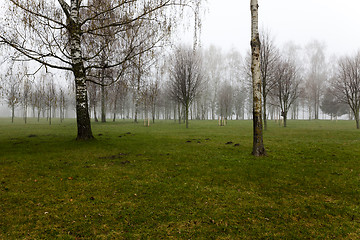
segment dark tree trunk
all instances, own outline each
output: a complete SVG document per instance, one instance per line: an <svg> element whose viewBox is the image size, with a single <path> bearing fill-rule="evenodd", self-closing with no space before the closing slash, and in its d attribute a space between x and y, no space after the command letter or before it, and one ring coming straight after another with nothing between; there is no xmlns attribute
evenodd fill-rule
<svg viewBox="0 0 360 240"><path fill-rule="evenodd" d="M94 103L94 118L95 122L99 122L98 121L96 110L96 106Z"/></svg>
<svg viewBox="0 0 360 240"><path fill-rule="evenodd" d="M105 94L105 87L103 84L101 87L101 122L104 123L106 122L106 105L105 100L106 102L105 96L106 92ZM101 79L101 83L104 84L104 71L103 69Z"/></svg>
<svg viewBox="0 0 360 240"><path fill-rule="evenodd" d="M14 105L11 106L12 112L12 122L13 124L14 120L15 106Z"/></svg>
<svg viewBox="0 0 360 240"><path fill-rule="evenodd" d="M52 111L51 105L50 103L49 112L49 125L51 125L51 120L52 116L51 109Z"/></svg>
<svg viewBox="0 0 360 240"><path fill-rule="evenodd" d="M266 103L267 103L266 99L266 95L263 94L263 116L264 130L267 130L267 108ZM263 91L265 91L265 88L263 88Z"/></svg>

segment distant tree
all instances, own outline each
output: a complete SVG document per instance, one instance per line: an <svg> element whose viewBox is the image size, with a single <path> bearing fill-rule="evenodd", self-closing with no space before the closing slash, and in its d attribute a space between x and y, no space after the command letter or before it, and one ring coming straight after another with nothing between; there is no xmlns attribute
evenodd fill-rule
<svg viewBox="0 0 360 240"><path fill-rule="evenodd" d="M320 102L323 92L325 82L327 78L326 74L327 74L326 60L325 55L325 44L315 40L305 46L305 54L307 66L306 81L306 90L305 94L309 105L309 116L311 119L312 111L314 119L319 119Z"/></svg>
<svg viewBox="0 0 360 240"><path fill-rule="evenodd" d="M124 79L120 79L122 80L118 81L112 85L109 89L109 99L112 107L113 117L113 122L117 121L116 120L116 114L120 112L122 116L123 114L125 102L125 98L127 97L128 93L128 87L126 82Z"/></svg>
<svg viewBox="0 0 360 240"><path fill-rule="evenodd" d="M99 85L96 84L92 82L88 82L87 85L88 92L89 96L89 101L90 109L92 109L94 117L95 122L98 122L97 113L97 104L99 100Z"/></svg>
<svg viewBox="0 0 360 240"><path fill-rule="evenodd" d="M232 116L233 111L234 96L234 92L232 86L228 83L223 83L225 84L221 84L218 95L218 112L221 122L220 120L220 125L222 126L226 125L226 124L228 117Z"/></svg>
<svg viewBox="0 0 360 240"><path fill-rule="evenodd" d="M336 96L333 89L331 88L327 88L325 91L323 99L322 98L320 107L322 111L323 112L331 117L331 121L333 118L334 117L338 117L343 115L347 113L348 112L346 106L347 105L339 100Z"/></svg>
<svg viewBox="0 0 360 240"><path fill-rule="evenodd" d="M287 119L288 111L299 95L299 85L300 83L298 75L298 70L295 64L292 60L288 59L282 59L279 63L275 75L276 83L273 91L276 98L281 111L281 115L284 120L284 127L288 126L287 125Z"/></svg>
<svg viewBox="0 0 360 240"><path fill-rule="evenodd" d="M177 100L184 108L186 128L188 128L189 113L189 109L193 101L199 93L203 77L201 61L201 57L199 53L194 51L191 47L183 47L177 48L174 54L170 71L170 93L173 99Z"/></svg>
<svg viewBox="0 0 360 240"><path fill-rule="evenodd" d="M62 87L60 87L58 93L58 102L60 117L60 121L62 122L65 118L65 114L68 104L67 94L66 90Z"/></svg>
<svg viewBox="0 0 360 240"><path fill-rule="evenodd" d="M204 89L204 101L208 100L210 104L211 116L212 121L215 119L217 102L218 100L218 91L221 81L222 76L224 71L224 57L222 53L221 49L213 45L212 44L209 48L204 51L204 68L206 69L204 72L204 78L206 79L207 83Z"/></svg>
<svg viewBox="0 0 360 240"><path fill-rule="evenodd" d="M25 124L27 123L28 113L28 108L31 102L32 83L28 74L28 70L26 66L22 69L21 73L23 74L22 83L21 103L21 104L23 108L23 116Z"/></svg>
<svg viewBox="0 0 360 240"><path fill-rule="evenodd" d="M251 16L251 57L252 55L251 62L252 84L253 90L253 149L252 154L255 156L262 156L266 155L266 153L263 142L263 135L262 112L262 99L261 87L262 85L261 80L260 57L260 40L258 28L258 9L259 5L257 0L250 0Z"/></svg>
<svg viewBox="0 0 360 240"><path fill-rule="evenodd" d="M360 51L354 56L349 56L341 58L338 62L338 71L336 77L332 83L334 90L334 92L339 100L340 100L344 103L348 104L354 115L355 120L357 129L360 129L359 115L360 103Z"/></svg>
<svg viewBox="0 0 360 240"><path fill-rule="evenodd" d="M57 95L56 88L52 75L48 74L47 73L47 78L50 78L46 81L45 92L45 101L47 109L48 115L47 113L47 118L50 126L52 123L53 112L57 105Z"/></svg>
<svg viewBox="0 0 360 240"><path fill-rule="evenodd" d="M241 119L245 119L245 107L248 94L247 88L243 86L239 86L234 88L234 109L236 117L236 120Z"/></svg>
<svg viewBox="0 0 360 240"><path fill-rule="evenodd" d="M33 91L33 101L37 110L37 121L39 122L40 120L41 112L44 112L46 107L45 92L45 84L44 75L41 75L41 76L38 81L38 82L35 83Z"/></svg>
<svg viewBox="0 0 360 240"><path fill-rule="evenodd" d="M156 110L158 102L158 100L160 93L160 85L159 81L155 80L154 82L150 82L148 87L149 89L149 101L148 99L151 108L152 122L155 123Z"/></svg>
<svg viewBox="0 0 360 240"><path fill-rule="evenodd" d="M23 77L20 72L16 72L14 64L10 67L9 67L8 71L2 79L1 84L2 82L2 88L1 88L4 99L8 106L11 110L11 116L12 124L14 121L15 113L15 109L21 102L21 83L20 79Z"/></svg>
<svg viewBox="0 0 360 240"><path fill-rule="evenodd" d="M173 28L177 25L185 6L199 6L201 1L187 0L167 0L163 1L153 0L111 1L103 1L59 0L55 1L39 0L6 0L10 8L6 16L7 24L2 24L0 30L0 45L5 44L15 49L25 57L47 67L69 71L73 73L76 96L77 140L88 140L93 138L88 107L87 87L86 82L92 80L88 77L95 70L116 69L118 74L123 73L130 61L140 54L155 48L162 42L167 39ZM110 46L116 57L110 59L103 65L101 61L101 54L105 46ZM84 51L89 44L88 39L94 39L95 43L106 43L95 51ZM109 22L99 23L104 19L109 19ZM143 41L138 39L146 37L148 41ZM133 34L135 30L144 34ZM111 38L109 34L116 37Z"/></svg>
<svg viewBox="0 0 360 240"><path fill-rule="evenodd" d="M279 51L274 44L274 42L270 35L270 33L263 30L260 34L261 47L260 48L260 60L261 62L260 66L261 72L262 88L263 108L263 117L264 129L267 130L267 97L274 87L275 85L275 75L276 67L278 63L280 56Z"/></svg>

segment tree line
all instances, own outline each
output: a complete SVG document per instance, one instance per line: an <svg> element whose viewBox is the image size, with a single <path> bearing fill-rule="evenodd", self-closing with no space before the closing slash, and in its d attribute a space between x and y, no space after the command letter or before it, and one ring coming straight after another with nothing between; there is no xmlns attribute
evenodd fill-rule
<svg viewBox="0 0 360 240"><path fill-rule="evenodd" d="M156 119L173 119L181 123L187 119L209 120L219 120L219 125L225 125L228 119L252 119L252 106L250 76L250 54L243 57L235 48L225 52L220 47L212 46L195 51L189 46L182 45L155 58L143 56L138 57L143 64L141 66L133 65L123 77L109 86L98 84L92 81L87 82L87 90L90 115L96 121L104 122L119 119L133 119L137 123L141 118L148 124ZM332 63L326 57L325 44L318 41L313 41L302 47L292 43L288 43L280 49L267 32L261 32L261 67L263 110L264 114L263 122L266 129L268 119L282 119L285 127L288 119L320 119L320 112L332 118L347 114L356 119L359 104L356 100L358 81L355 70L359 68L359 55L340 58ZM38 118L43 117L50 118L55 116L63 119L66 112L74 110L74 88L71 83L60 84L58 75L43 71L35 75L28 75L29 67L23 63L12 63L2 78L2 92L3 100L9 107L14 118L15 109L20 110L25 119L28 114ZM103 75L109 79L113 79L112 72ZM186 67L192 71L186 76ZM189 82L182 82L185 78Z"/></svg>
<svg viewBox="0 0 360 240"><path fill-rule="evenodd" d="M68 111L75 110L77 119L78 131L77 139L92 139L90 116L96 121L123 119L144 119L147 125L157 119L171 119L188 124L188 119L217 119L220 125L225 125L228 119L254 119L254 103L252 95L254 89L260 94L261 106L260 122L266 130L268 119L282 119L286 128L288 118L319 119L321 112L332 118L347 114L354 118L359 128L359 94L358 83L359 55L336 58L328 58L324 43L315 40L302 47L290 42L279 47L269 32L263 31L252 39L252 55L258 55L259 62L252 66L250 52L243 57L235 48L225 53L217 46L205 48L198 45L198 29L201 25L200 13L201 1L177 1L173 0L155 1L138 1L58 0L54 1L35 0L29 1L7 0L7 22L0 27L0 42L3 52L9 52L8 70L2 73L2 96L11 110L13 119L16 108L21 107L25 121L30 109L34 116L52 118L58 113L62 120ZM176 31L175 27L186 14L187 8L194 17L194 46L174 45L172 35ZM251 85L252 70L255 65L259 66L260 82ZM38 63L38 69L26 63L30 60ZM72 74L57 74L61 70ZM64 84L63 76L71 81ZM252 4L254 11L258 4Z"/></svg>

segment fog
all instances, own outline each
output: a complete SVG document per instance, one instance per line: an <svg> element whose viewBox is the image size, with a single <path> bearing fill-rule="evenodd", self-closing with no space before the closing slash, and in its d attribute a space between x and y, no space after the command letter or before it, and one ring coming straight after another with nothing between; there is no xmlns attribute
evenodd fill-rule
<svg viewBox="0 0 360 240"><path fill-rule="evenodd" d="M263 1L259 0L259 16L260 28L269 33L279 51L283 54L289 46L297 49L295 54L300 64L299 69L302 69L304 83L310 68L308 60L309 44L316 42L321 45L321 52L324 56L322 67L331 65L340 57L344 55L353 55L359 48L360 33L353 28L360 23L360 15L356 14L360 6L359 1L351 0L345 2L338 0L309 0L287 1L283 0ZM250 16L249 1L229 0L220 1L216 0L208 0L208 4L201 12L201 26L200 45L203 52L211 52L213 48L222 56L215 61L224 61L233 53L239 54L239 60L235 71L240 79L238 82L224 78L218 79L219 83L230 82L232 87L246 87L247 83L246 74L243 69L246 64L246 59L250 45ZM180 42L192 43L193 32L190 26L180 34ZM59 88L70 84L63 79L66 77L53 70L46 70L55 74L54 81ZM0 116L10 117L11 112L3 100L0 105ZM218 76L231 76L228 66L218 63L224 69ZM66 112L67 117L74 117L74 107L72 102ZM16 116L20 118L23 114L21 107L16 107ZM327 80L332 77L331 68L323 68L328 73ZM302 107L302 118L306 119L310 116ZM326 81L322 88L328 87L330 82ZM166 76L161 87L165 89L166 81ZM69 98L74 93L67 89ZM330 118L326 115L320 114L320 118ZM30 69L35 68L33 64L28 64ZM0 0L0 4L4 6L5 0ZM3 17L4 8L1 8L0 13ZM32 115L30 108L26 114ZM247 119L252 114L247 114Z"/></svg>

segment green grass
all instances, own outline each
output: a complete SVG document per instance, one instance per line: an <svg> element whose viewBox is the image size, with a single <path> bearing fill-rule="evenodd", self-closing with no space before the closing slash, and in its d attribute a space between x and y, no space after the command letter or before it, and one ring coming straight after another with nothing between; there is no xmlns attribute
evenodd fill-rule
<svg viewBox="0 0 360 240"><path fill-rule="evenodd" d="M191 121L189 130L171 121L161 121L148 127L126 121L105 124L93 123L93 130L96 140L89 142L75 142L76 128L75 121L67 120L62 124L48 125L45 121L38 123L30 118L30 124L24 125L19 119L12 125L9 119L0 119L0 239L360 239L360 131L356 130L353 121L289 121L289 127L285 129L269 121L269 130L265 132L264 142L269 156L255 159L250 153L252 149L252 121L229 121L228 126L218 127L216 121Z"/></svg>

